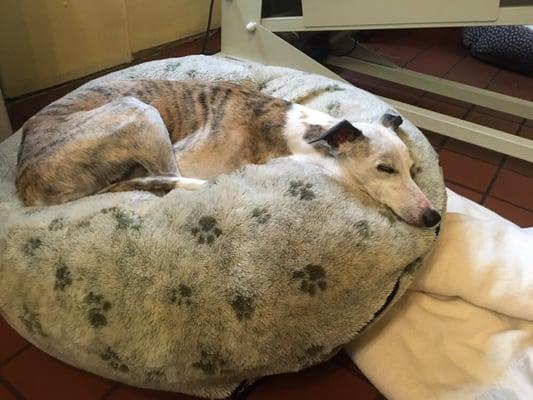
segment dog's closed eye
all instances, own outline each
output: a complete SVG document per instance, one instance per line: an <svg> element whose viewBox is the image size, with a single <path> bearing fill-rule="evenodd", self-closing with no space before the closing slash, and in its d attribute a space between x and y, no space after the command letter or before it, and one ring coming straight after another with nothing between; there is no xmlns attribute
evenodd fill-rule
<svg viewBox="0 0 533 400"><path fill-rule="evenodd" d="M377 166L377 170L390 174L394 174L398 172L390 165L384 164L380 164Z"/></svg>

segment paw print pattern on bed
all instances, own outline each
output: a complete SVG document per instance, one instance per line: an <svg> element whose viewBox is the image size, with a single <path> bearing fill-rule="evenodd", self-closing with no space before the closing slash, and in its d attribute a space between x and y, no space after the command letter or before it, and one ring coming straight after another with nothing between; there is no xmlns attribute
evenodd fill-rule
<svg viewBox="0 0 533 400"><path fill-rule="evenodd" d="M222 230L218 227L218 223L216 219L211 216L207 215L201 217L198 222L195 226L191 228L192 235L196 237L199 244L203 244L212 245L217 238L222 235Z"/></svg>

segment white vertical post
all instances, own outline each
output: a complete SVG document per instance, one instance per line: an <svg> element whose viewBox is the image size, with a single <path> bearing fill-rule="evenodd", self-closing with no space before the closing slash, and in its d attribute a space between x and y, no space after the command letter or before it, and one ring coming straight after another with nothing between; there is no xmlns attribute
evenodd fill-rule
<svg viewBox="0 0 533 400"><path fill-rule="evenodd" d="M261 16L262 0L222 0L221 47L221 52L225 55L257 62L262 64L289 67L319 74L338 80L343 79L286 42L282 39L261 25Z"/></svg>

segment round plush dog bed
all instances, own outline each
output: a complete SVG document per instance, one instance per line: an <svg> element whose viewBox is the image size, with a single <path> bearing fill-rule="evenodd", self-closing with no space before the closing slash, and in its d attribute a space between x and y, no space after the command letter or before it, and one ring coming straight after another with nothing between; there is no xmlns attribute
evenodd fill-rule
<svg viewBox="0 0 533 400"><path fill-rule="evenodd" d="M405 223L361 192L351 192L326 176L318 168L284 160L265 165L248 167L213 180L206 188L195 192L175 190L162 197L142 192L95 195L59 206L24 208L16 197L14 182L16 154L20 138L19 132L0 145L0 310L4 318L19 332L38 347L65 362L103 376L137 386L169 390L215 398L227 396L239 385L269 374L298 370L328 358L370 324L403 293L436 238L436 228L416 228ZM196 56L147 63L108 75L98 81L137 78L225 80L256 87L269 94L306 105L352 121L376 121L391 107L362 90L325 78L284 68L268 67L223 58ZM398 132L410 149L414 163L415 180L440 212L445 208L445 188L435 152L420 132L406 120Z"/></svg>

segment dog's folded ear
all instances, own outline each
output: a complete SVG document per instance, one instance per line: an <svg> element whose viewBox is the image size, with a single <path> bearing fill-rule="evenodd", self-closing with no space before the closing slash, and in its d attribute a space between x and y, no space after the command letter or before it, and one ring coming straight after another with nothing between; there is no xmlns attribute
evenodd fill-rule
<svg viewBox="0 0 533 400"><path fill-rule="evenodd" d="M314 143L319 141L324 140L332 147L335 148L346 142L352 142L358 138L363 136L362 132L358 129L353 126L348 120L343 120L338 123L323 133L317 138L308 141L309 144Z"/></svg>
<svg viewBox="0 0 533 400"><path fill-rule="evenodd" d="M403 122L403 120L401 116L397 114L393 114L387 112L381 117L381 121L382 125L388 128L392 128L395 132Z"/></svg>

